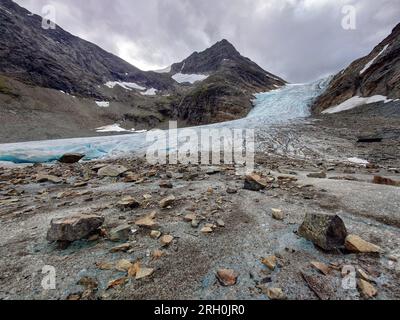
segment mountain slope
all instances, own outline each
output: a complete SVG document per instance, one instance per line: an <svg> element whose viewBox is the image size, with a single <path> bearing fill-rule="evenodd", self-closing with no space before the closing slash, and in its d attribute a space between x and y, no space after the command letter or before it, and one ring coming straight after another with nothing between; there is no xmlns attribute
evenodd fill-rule
<svg viewBox="0 0 400 320"><path fill-rule="evenodd" d="M29 11L19 6L11 0L0 0L0 72L4 74L31 84L65 91L65 92L87 96L93 96L100 95L96 87L109 81L117 81L134 82L148 88L165 89L171 87L174 82L167 76L149 72L144 72L131 65L118 57L105 51L98 46L74 36L64 30L59 25L54 29L42 29L42 17L35 15L31 15Z"/></svg>
<svg viewBox="0 0 400 320"><path fill-rule="evenodd" d="M177 117L188 121L188 123L196 125L199 124L221 122L237 119L246 116L252 107L252 99L254 94L259 92L268 91L285 84L286 82L280 78L264 70L249 59L242 56L234 47L231 43L224 39L201 53L194 53L186 59L171 66L171 74L204 74L208 76L205 80L197 82L184 95L175 111Z"/></svg>
<svg viewBox="0 0 400 320"><path fill-rule="evenodd" d="M355 61L348 67L334 77L327 89L316 101L313 107L313 111L318 113L328 108L338 105L355 96L366 97L377 95L387 96L390 100L400 98L400 23L393 30L391 34L377 46L373 50L369 55Z"/></svg>
<svg viewBox="0 0 400 320"><path fill-rule="evenodd" d="M178 120L179 127L226 121L245 117L252 108L252 100L255 93L271 90L283 85L285 81L265 71L249 59L242 56L227 40L223 40L202 52L195 52L183 61L172 65L170 69L162 72L148 72L142 71L114 55L105 51L96 45L72 35L58 26L54 29L42 29L42 17L33 14L10 0L0 0L0 116L4 124L0 128L0 142L10 142L100 135L95 128L117 124L126 129L142 129L165 128L170 120Z"/></svg>

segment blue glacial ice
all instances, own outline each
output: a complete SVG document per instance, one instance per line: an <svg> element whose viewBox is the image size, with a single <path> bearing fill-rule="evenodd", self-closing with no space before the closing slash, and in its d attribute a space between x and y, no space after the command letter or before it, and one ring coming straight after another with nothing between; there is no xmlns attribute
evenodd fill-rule
<svg viewBox="0 0 400 320"><path fill-rule="evenodd" d="M5 144L0 144L0 162L25 163L36 163L53 162L60 158L63 154L74 152L81 153L86 155L85 160L99 159L109 157L119 156L135 152L136 153L144 152L146 148L151 142L146 142L146 133L138 133L113 136L52 140ZM299 118L304 118L310 116L310 105L313 100L322 93L330 81L331 77L307 84L290 84L269 92L256 94L253 102L255 107L246 118L229 122L210 125L192 128L196 131L204 127L211 128L260 128L267 130L268 126L287 122Z"/></svg>

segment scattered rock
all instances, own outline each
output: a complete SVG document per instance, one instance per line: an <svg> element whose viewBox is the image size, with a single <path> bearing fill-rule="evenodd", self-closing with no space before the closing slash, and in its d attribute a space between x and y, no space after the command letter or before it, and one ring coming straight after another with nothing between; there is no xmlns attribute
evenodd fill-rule
<svg viewBox="0 0 400 320"><path fill-rule="evenodd" d="M113 264L109 262L98 262L100 263L96 263L96 267L101 270L110 270L114 269L114 264Z"/></svg>
<svg viewBox="0 0 400 320"><path fill-rule="evenodd" d="M78 162L83 158L86 156L84 154L76 153L66 153L68 154L64 154L58 161L61 163L68 164L73 164Z"/></svg>
<svg viewBox="0 0 400 320"><path fill-rule="evenodd" d="M124 259L117 261L115 268L117 268L115 269L122 272L126 272L132 267L132 263L128 260Z"/></svg>
<svg viewBox="0 0 400 320"><path fill-rule="evenodd" d="M157 224L155 220L156 212L153 212L148 215L136 221L135 224L140 227L149 229L153 228L157 226Z"/></svg>
<svg viewBox="0 0 400 320"><path fill-rule="evenodd" d="M285 294L283 293L282 289L278 288L267 288L265 293L266 293L269 299L274 300L285 300L286 298Z"/></svg>
<svg viewBox="0 0 400 320"><path fill-rule="evenodd" d="M280 221L284 220L285 216L284 212L282 210L278 209L272 209L272 217L276 220L280 220Z"/></svg>
<svg viewBox="0 0 400 320"><path fill-rule="evenodd" d="M62 178L51 175L49 175L39 174L38 176L37 174L36 181L39 183L50 182L55 184L59 184L63 182L63 180Z"/></svg>
<svg viewBox="0 0 400 320"><path fill-rule="evenodd" d="M213 229L211 227L207 226L204 227L199 231L206 234L212 233L213 231Z"/></svg>
<svg viewBox="0 0 400 320"><path fill-rule="evenodd" d="M173 188L173 184L171 182L167 181L161 181L159 184L160 188L172 189Z"/></svg>
<svg viewBox="0 0 400 320"><path fill-rule="evenodd" d="M104 222L104 217L96 215L83 215L81 214L65 218L55 219L51 220L51 225L48 231L47 236L47 241L66 241L71 242L82 239L88 236L99 228Z"/></svg>
<svg viewBox="0 0 400 320"><path fill-rule="evenodd" d="M326 172L322 171L321 172L317 172L309 173L307 176L307 177L312 178L323 179L327 177L327 176Z"/></svg>
<svg viewBox="0 0 400 320"><path fill-rule="evenodd" d="M358 287L362 295L367 298L371 298L375 297L378 293L376 289L373 285L366 281L362 279L359 279L357 283L358 283Z"/></svg>
<svg viewBox="0 0 400 320"><path fill-rule="evenodd" d="M330 215L311 213L307 213L305 219L303 223L298 230L298 234L306 239L312 241L316 245L321 248L325 250L333 250L341 247L345 244L345 240L347 235L347 231L343 221L339 216L335 215Z"/></svg>
<svg viewBox="0 0 400 320"><path fill-rule="evenodd" d="M117 207L124 211L134 209L140 207L141 204L136 199L131 196L125 196L127 197L123 197L117 204Z"/></svg>
<svg viewBox="0 0 400 320"><path fill-rule="evenodd" d="M358 236L354 235L348 235L345 240L345 245L346 249L352 252L359 253L379 253L383 251L380 247L368 242L364 240Z"/></svg>
<svg viewBox="0 0 400 320"><path fill-rule="evenodd" d="M159 231L153 230L152 232L151 230L150 237L154 239L159 239L161 236L161 232Z"/></svg>
<svg viewBox="0 0 400 320"><path fill-rule="evenodd" d="M125 284L128 280L128 278L127 277L123 277L118 279L112 280L110 281L107 286L106 290L109 290L117 286L120 286Z"/></svg>
<svg viewBox="0 0 400 320"><path fill-rule="evenodd" d="M380 176L374 176L373 183L376 184L384 185L395 186L400 186L400 181L395 181L389 178L385 178Z"/></svg>
<svg viewBox="0 0 400 320"><path fill-rule="evenodd" d="M119 165L108 165L104 167L103 167L98 170L98 175L102 177L117 177L128 171L128 169L123 166Z"/></svg>
<svg viewBox="0 0 400 320"><path fill-rule="evenodd" d="M199 227L200 223L200 221L196 219L194 220L192 220L191 225L192 228L197 229Z"/></svg>
<svg viewBox="0 0 400 320"><path fill-rule="evenodd" d="M260 177L260 176L256 174L253 174L245 176L244 189L254 191L259 191L265 189L267 186L267 182Z"/></svg>
<svg viewBox="0 0 400 320"><path fill-rule="evenodd" d="M140 269L140 262L137 262L133 264L132 265L128 270L128 276L131 277L135 277L138 272Z"/></svg>
<svg viewBox="0 0 400 320"><path fill-rule="evenodd" d="M272 271L275 270L275 269L277 265L277 257L275 256L270 256L263 259L262 258L262 263L266 266Z"/></svg>
<svg viewBox="0 0 400 320"><path fill-rule="evenodd" d="M172 242L174 238L173 236L169 235L165 235L161 237L160 242L162 246L169 246Z"/></svg>
<svg viewBox="0 0 400 320"><path fill-rule="evenodd" d="M197 219L197 216L196 215L191 213L192 214L189 214L185 215L184 220L187 222L192 222L192 221Z"/></svg>
<svg viewBox="0 0 400 320"><path fill-rule="evenodd" d="M327 275L330 273L330 267L323 263L315 261L312 261L310 264L316 269L320 271L322 274Z"/></svg>
<svg viewBox="0 0 400 320"><path fill-rule="evenodd" d="M154 269L150 268L138 268L140 269L136 272L136 276L135 279L138 280L151 276L154 272Z"/></svg>
<svg viewBox="0 0 400 320"><path fill-rule="evenodd" d="M132 245L129 243L124 243L124 244L114 247L111 249L110 250L111 253L124 252L126 252L131 249Z"/></svg>
<svg viewBox="0 0 400 320"><path fill-rule="evenodd" d="M131 234L131 227L129 224L125 224L120 226L119 226L110 230L108 234L108 238L112 241L116 242L121 241L128 241Z"/></svg>
<svg viewBox="0 0 400 320"><path fill-rule="evenodd" d="M163 251L159 250L154 250L152 254L152 258L155 260L159 259L164 255Z"/></svg>
<svg viewBox="0 0 400 320"><path fill-rule="evenodd" d="M234 188L228 187L226 191L228 194L235 194L239 191L238 190Z"/></svg>
<svg viewBox="0 0 400 320"><path fill-rule="evenodd" d="M216 222L218 226L219 227L224 228L225 226L225 222L223 220L219 219L216 221Z"/></svg>
<svg viewBox="0 0 400 320"><path fill-rule="evenodd" d="M357 268L357 274L359 277L359 278L369 282L375 282L375 281L367 272L360 268Z"/></svg>
<svg viewBox="0 0 400 320"><path fill-rule="evenodd" d="M161 200L160 203L159 202L161 208L166 208L170 206L174 203L176 199L175 196L171 195Z"/></svg>
<svg viewBox="0 0 400 320"><path fill-rule="evenodd" d="M303 272L301 272L301 274L303 278L311 290L316 294L319 299L324 300L329 300L333 298L334 294L333 288L329 286L324 276L316 276L307 274Z"/></svg>
<svg viewBox="0 0 400 320"><path fill-rule="evenodd" d="M218 269L216 276L221 285L226 286L232 286L236 284L237 282L238 275L234 270L228 269L220 269L219 271Z"/></svg>

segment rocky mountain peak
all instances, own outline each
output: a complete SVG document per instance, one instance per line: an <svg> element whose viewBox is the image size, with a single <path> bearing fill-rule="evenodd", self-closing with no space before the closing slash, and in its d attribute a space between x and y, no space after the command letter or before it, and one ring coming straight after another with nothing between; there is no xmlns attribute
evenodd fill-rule
<svg viewBox="0 0 400 320"><path fill-rule="evenodd" d="M377 95L384 96L390 99L400 99L400 23L393 30L391 34L375 47L368 55L353 62L345 69L339 73L333 78L326 91L316 101L313 107L314 112L320 112L328 108L339 105L351 98L356 96L363 97L371 97Z"/></svg>
<svg viewBox="0 0 400 320"><path fill-rule="evenodd" d="M227 60L231 60L236 61L245 59L228 40L224 39L214 44L214 45L209 48L201 52L195 52L186 59L179 63L172 65L172 72L193 73L206 73L213 72L220 68L223 63Z"/></svg>

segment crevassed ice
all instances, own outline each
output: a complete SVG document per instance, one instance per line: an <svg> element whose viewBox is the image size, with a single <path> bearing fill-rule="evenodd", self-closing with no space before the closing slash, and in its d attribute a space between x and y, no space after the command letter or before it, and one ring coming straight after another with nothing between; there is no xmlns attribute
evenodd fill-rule
<svg viewBox="0 0 400 320"><path fill-rule="evenodd" d="M86 155L86 159L93 159L118 156L133 153L143 154L151 143L147 141L145 133L137 133L114 136L56 140L7 144L0 145L0 161L8 161L20 163L50 162L60 158L64 153L77 152L82 153ZM198 134L201 128L217 129L228 128L254 128L256 129L262 127L264 131L271 125L288 121L298 118L305 117L310 114L309 108L313 99L323 92L323 91L331 79L325 79L310 84L288 85L276 90L265 93L257 94L254 100L254 108L250 114L246 118L234 121L190 128L194 134ZM187 129L179 129L179 133Z"/></svg>
<svg viewBox="0 0 400 320"><path fill-rule="evenodd" d="M188 74L178 73L172 76L172 77L176 82L181 83L190 83L192 84L199 81L202 81L208 78L209 77L208 75L196 74Z"/></svg>

